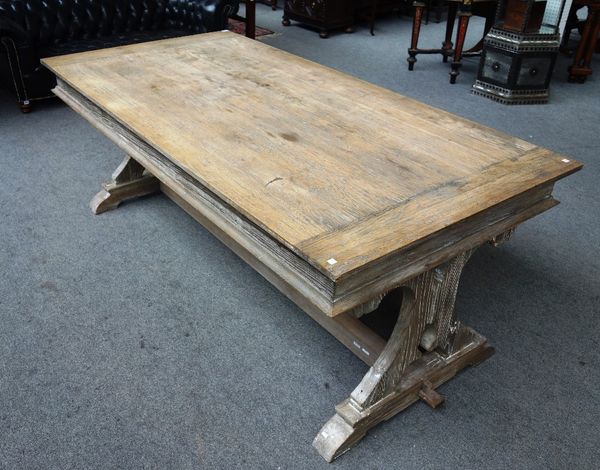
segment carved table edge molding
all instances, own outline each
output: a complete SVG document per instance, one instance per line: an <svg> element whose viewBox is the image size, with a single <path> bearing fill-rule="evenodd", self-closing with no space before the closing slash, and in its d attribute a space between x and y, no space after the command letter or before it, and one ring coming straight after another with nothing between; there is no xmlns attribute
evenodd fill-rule
<svg viewBox="0 0 600 470"><path fill-rule="evenodd" d="M295 248L283 244L213 194L199 182L167 157L145 142L133 132L66 83L58 78L55 94L114 142L130 157L138 162L152 175L200 212L215 225L251 252L261 253L261 261L301 293L321 312L330 317L335 317L371 301L374 297L388 292L419 273L446 261L464 251L487 242L497 235L546 210L558 203L551 195L554 182L550 181L536 188L506 200L487 211L470 217L412 245L405 250L390 253L365 267L351 272L347 276L334 280L316 264L300 256ZM116 201L153 191L155 187L147 180L149 187L145 187L140 180L134 180L130 188L107 184L91 205L97 205L107 194L116 193L112 199ZM468 236L464 236L464 227L472 227ZM102 203L109 209L112 201Z"/></svg>

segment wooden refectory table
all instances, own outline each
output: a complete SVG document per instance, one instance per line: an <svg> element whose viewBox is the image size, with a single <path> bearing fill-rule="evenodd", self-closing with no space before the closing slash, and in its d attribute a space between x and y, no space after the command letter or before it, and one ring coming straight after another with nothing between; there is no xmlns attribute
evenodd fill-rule
<svg viewBox="0 0 600 470"><path fill-rule="evenodd" d="M581 164L534 145L282 51L229 32L218 32L45 59L43 63L59 77L55 93L120 147L128 156L91 204L95 214L116 207L121 201L161 190L184 209L371 367L363 379L318 433L313 444L329 462L359 440L371 428L420 399L435 407L444 399L434 389L468 365L478 364L493 352L484 337L460 323L453 309L461 271L474 249L486 242L500 243L518 224L558 204L551 194L555 181L580 169ZM387 342L365 325L359 317L375 310L387 293L397 302L398 320Z"/></svg>

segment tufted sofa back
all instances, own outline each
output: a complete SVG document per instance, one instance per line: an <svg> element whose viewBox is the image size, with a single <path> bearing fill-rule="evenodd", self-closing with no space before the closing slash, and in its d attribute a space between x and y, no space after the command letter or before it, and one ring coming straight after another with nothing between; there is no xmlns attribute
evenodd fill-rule
<svg viewBox="0 0 600 470"><path fill-rule="evenodd" d="M195 2L186 0L0 0L0 18L6 18L6 29L10 27L9 23L15 24L27 33L27 43L38 46L45 46L78 39L92 39L132 32L172 28L188 30L192 33L203 33L206 29L202 20L203 13L214 11L214 1ZM4 26L0 22L0 30Z"/></svg>

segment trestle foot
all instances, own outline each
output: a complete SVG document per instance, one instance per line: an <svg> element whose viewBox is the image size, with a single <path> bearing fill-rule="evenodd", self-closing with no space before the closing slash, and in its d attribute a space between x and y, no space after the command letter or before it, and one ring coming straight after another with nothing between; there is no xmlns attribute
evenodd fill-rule
<svg viewBox="0 0 600 470"><path fill-rule="evenodd" d="M115 171L112 176L112 181L103 184L103 190L96 194L90 203L90 208L94 214L99 214L111 210L116 209L123 201L160 192L160 183L155 177L147 173L141 165L128 155Z"/></svg>
<svg viewBox="0 0 600 470"><path fill-rule="evenodd" d="M410 280L402 288L402 297L398 319L386 346L360 383L346 400L336 406L336 413L323 427L312 444L326 461L331 461L346 451L363 437L368 431L379 423L390 418L420 399L435 408L445 400L435 389L465 367L482 361L493 352L485 338L457 321L454 307L461 271L473 251L469 250L453 259Z"/></svg>

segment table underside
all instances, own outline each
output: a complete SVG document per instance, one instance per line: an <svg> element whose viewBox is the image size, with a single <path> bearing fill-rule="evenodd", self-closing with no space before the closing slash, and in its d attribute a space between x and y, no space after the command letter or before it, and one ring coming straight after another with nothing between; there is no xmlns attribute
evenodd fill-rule
<svg viewBox="0 0 600 470"><path fill-rule="evenodd" d="M68 85L59 80L55 93L120 147L128 155L103 190L91 201L92 210L97 213L116 208L122 201L162 190L167 195L339 340L371 368L347 400L337 405L335 414L318 433L313 444L325 460L331 461L361 439L369 429L420 399L435 407L444 400L434 389L466 366L477 364L493 353L485 338L458 321L454 307L461 272L473 251L480 245L489 241L498 243L507 237L516 225L558 203L551 196L552 182L542 185L472 217L415 246L411 251L391 258L340 283L334 283L298 255L274 240L206 189L182 169ZM361 321L359 317L376 310L385 295L391 296L398 318L388 341L383 339Z"/></svg>

